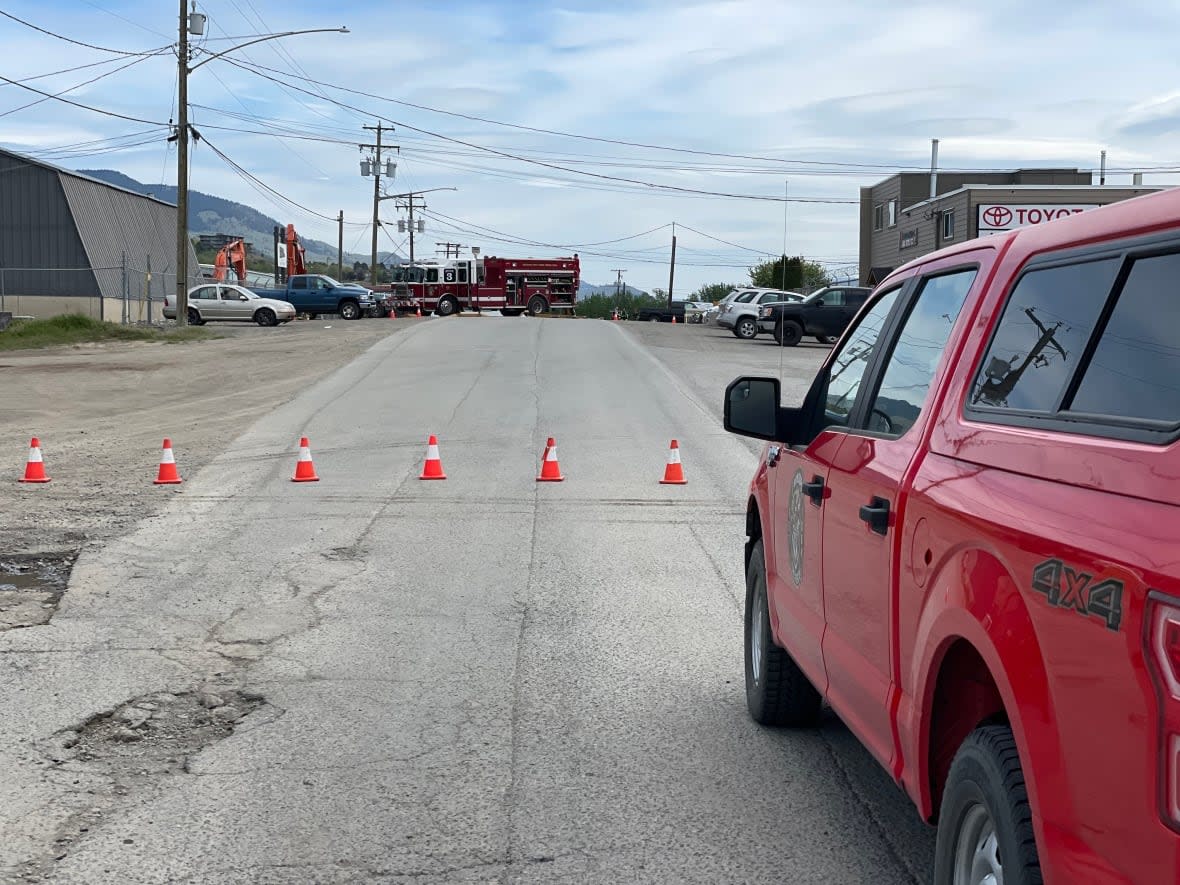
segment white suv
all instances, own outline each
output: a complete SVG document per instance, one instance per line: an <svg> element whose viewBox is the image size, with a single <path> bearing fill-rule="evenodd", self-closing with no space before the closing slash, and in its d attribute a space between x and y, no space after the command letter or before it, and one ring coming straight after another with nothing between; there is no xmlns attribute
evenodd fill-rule
<svg viewBox="0 0 1180 885"><path fill-rule="evenodd" d="M760 308L768 304L789 301L802 301L804 296L798 293L782 290L757 287L746 287L733 291L720 306L716 321L717 325L732 330L734 335L743 339L753 339L760 331L758 321Z"/></svg>

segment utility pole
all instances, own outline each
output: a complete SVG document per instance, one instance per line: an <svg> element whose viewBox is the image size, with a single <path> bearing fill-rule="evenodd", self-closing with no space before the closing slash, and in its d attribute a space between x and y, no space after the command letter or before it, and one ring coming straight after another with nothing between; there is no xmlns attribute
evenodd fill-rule
<svg viewBox="0 0 1180 885"><path fill-rule="evenodd" d="M623 289L622 274L626 272L626 269L613 269L611 270L617 274L616 289L616 299L618 300L621 296Z"/></svg>
<svg viewBox="0 0 1180 885"><path fill-rule="evenodd" d="M462 244L446 242L436 242L436 246L441 246L443 249L435 249L436 253L443 252L445 258L459 258L460 250L465 247Z"/></svg>
<svg viewBox="0 0 1180 885"><path fill-rule="evenodd" d="M178 90L178 124L176 129L178 170L177 197L176 324L180 327L187 326L187 250L189 246L187 222L188 206L188 79L189 67L188 14L185 0L180 0L179 5Z"/></svg>
<svg viewBox="0 0 1180 885"><path fill-rule="evenodd" d="M389 177L393 177L395 165L390 161L383 166L382 155L383 148L388 147L400 151L400 147L393 145L382 145L382 131L392 131L392 127L386 127L379 121L376 127L364 126L363 129L376 132L376 144L360 144L361 150L375 150L373 162L361 161L361 173L363 177L371 171L374 181L372 232L370 275L371 284L375 286L377 282L377 270L378 234L380 225L379 208L381 200L385 198L381 193L381 178L383 173Z"/></svg>
<svg viewBox="0 0 1180 885"><path fill-rule="evenodd" d="M414 262L414 239L415 227L413 214L415 209L426 209L425 203L414 199L426 193L445 190L452 191L457 191L456 187L442 187L419 191L383 196L382 199L399 199L398 208L408 208L409 216L409 232L410 264ZM420 219L417 233L424 233L424 223ZM402 222L399 220L399 232L403 232Z"/></svg>
<svg viewBox="0 0 1180 885"><path fill-rule="evenodd" d="M199 140L200 135L190 128L188 112L188 77L201 66L240 49L266 41L304 34L333 32L350 33L346 27L305 29L259 35L247 41L214 53L207 51L204 58L191 66L189 34L204 35L207 16L197 11L197 0L191 0L192 12L186 13L186 0L180 0L179 7L178 74L178 124L174 134L168 140L177 140L177 260L176 264L177 326L187 326L188 293L187 286L189 240L188 233L189 136L192 131Z"/></svg>
<svg viewBox="0 0 1180 885"><path fill-rule="evenodd" d="M668 307L671 308L671 304L673 297L673 290L676 252L676 245L675 224L673 221L672 228L673 229L671 254L669 278L668 295Z"/></svg>
<svg viewBox="0 0 1180 885"><path fill-rule="evenodd" d="M338 217L338 250L337 275L337 280L341 281L343 276L342 272L343 256L343 237L344 215L343 210L340 210Z"/></svg>

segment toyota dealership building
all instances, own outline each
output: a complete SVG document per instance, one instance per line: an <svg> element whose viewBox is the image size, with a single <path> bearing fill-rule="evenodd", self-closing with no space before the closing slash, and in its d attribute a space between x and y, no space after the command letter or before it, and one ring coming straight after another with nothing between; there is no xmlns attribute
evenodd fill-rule
<svg viewBox="0 0 1180 885"><path fill-rule="evenodd" d="M1140 185L1093 185L1091 172L1074 169L1022 169L1007 173L899 173L871 187L861 188L859 272L861 285L877 285L891 271L916 258L950 244L1044 222L1165 188ZM932 181L935 195L931 198Z"/></svg>

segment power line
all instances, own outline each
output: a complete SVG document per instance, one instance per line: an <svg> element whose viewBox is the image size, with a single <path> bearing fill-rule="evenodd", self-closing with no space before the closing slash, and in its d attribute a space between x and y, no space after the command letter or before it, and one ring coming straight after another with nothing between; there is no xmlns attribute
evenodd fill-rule
<svg viewBox="0 0 1180 885"><path fill-rule="evenodd" d="M59 98L63 95L118 73L147 60L150 57L137 57L117 68L103 73L53 94L40 98L17 107L0 113L0 117L4 117L43 103L53 98Z"/></svg>
<svg viewBox="0 0 1180 885"><path fill-rule="evenodd" d="M29 28L62 41L87 48L123 56L148 56L158 54L163 50L169 48L171 44L151 50L143 51L129 51L110 48L84 42L57 33L41 27L2 10L0 10L1 15Z"/></svg>

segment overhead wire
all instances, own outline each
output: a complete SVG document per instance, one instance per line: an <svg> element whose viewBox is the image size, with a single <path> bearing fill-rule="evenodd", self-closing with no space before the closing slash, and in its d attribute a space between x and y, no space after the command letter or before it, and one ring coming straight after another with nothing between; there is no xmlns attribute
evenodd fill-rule
<svg viewBox="0 0 1180 885"><path fill-rule="evenodd" d="M12 20L31 29L65 42L95 50L123 56L150 56L170 48L170 44L150 50L132 51L109 48L77 40L39 26L0 9L0 15ZM111 10L101 10L107 12Z"/></svg>
<svg viewBox="0 0 1180 885"><path fill-rule="evenodd" d="M51 99L58 98L73 91L119 73L131 67L148 60L151 56L135 57L121 66L112 70L104 72L94 77L66 88L56 93L42 97L27 103L0 113L0 117L4 117L43 103Z"/></svg>

